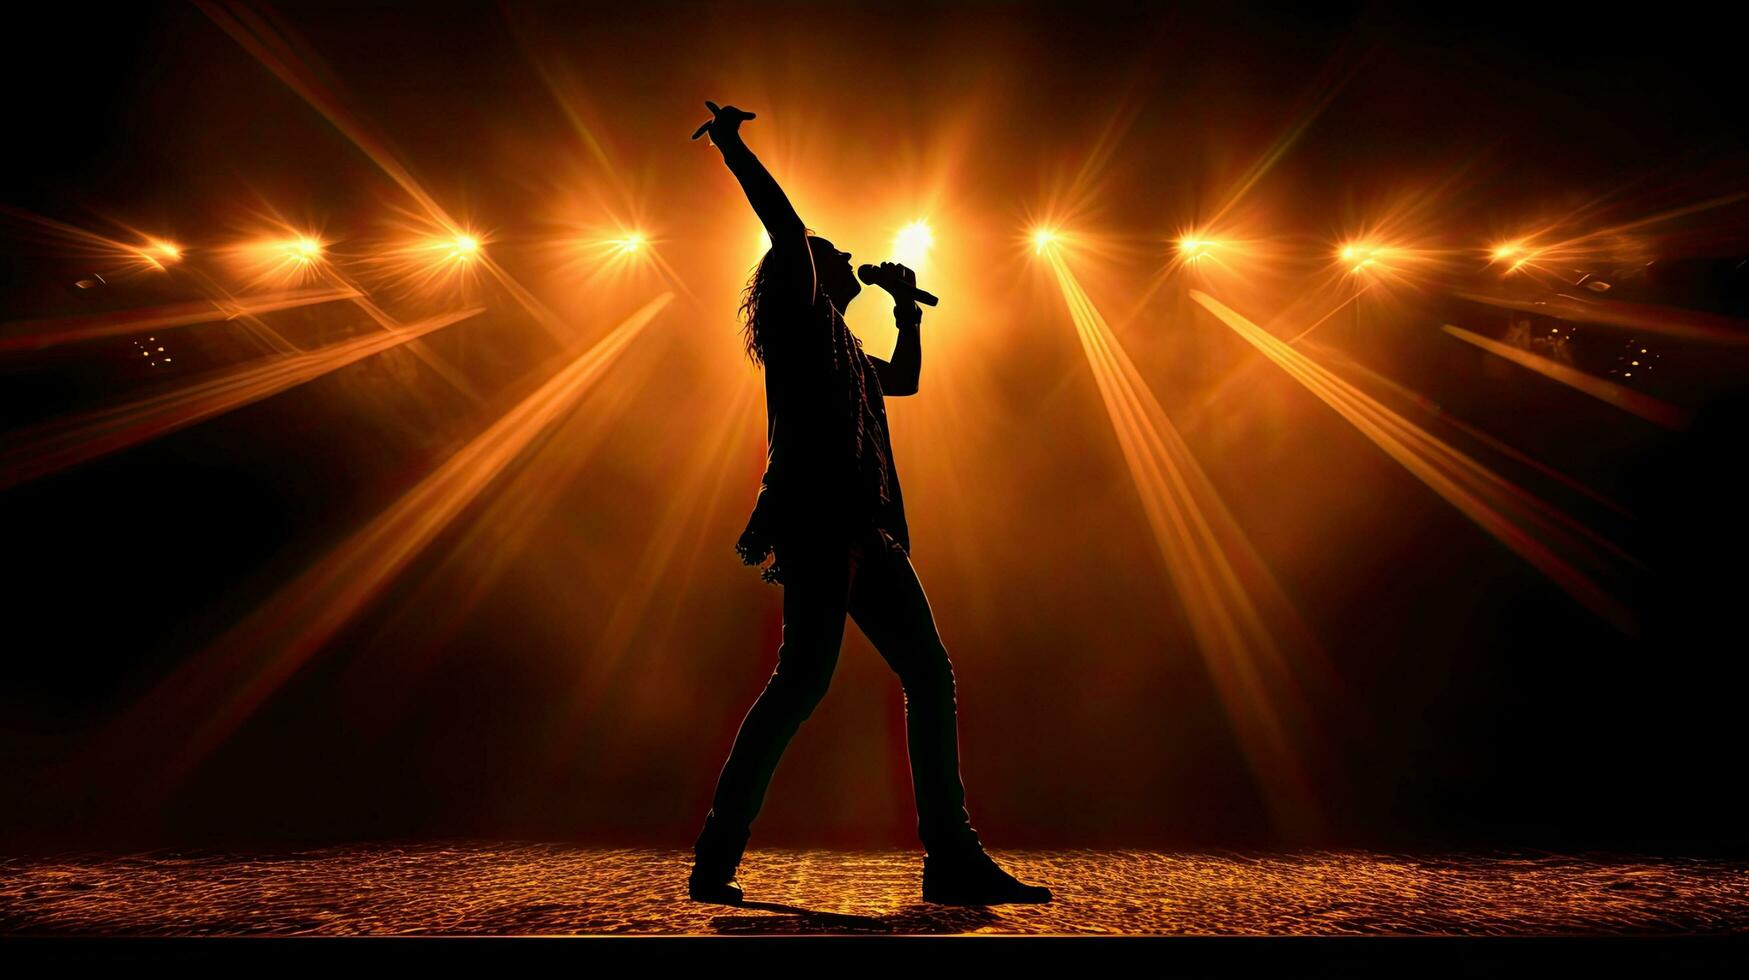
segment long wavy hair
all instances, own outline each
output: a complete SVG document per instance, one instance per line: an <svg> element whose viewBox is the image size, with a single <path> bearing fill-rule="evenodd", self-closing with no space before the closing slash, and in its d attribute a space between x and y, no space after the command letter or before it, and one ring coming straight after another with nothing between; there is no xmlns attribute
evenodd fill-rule
<svg viewBox="0 0 1749 980"><path fill-rule="evenodd" d="M822 366L845 380L846 386L848 428L847 435L855 468L864 475L878 500L885 504L890 498L886 453L882 443L886 426L873 408L868 388L872 381L879 400L879 380L863 353L861 339L850 332L840 316L834 315L835 326L830 351L830 364ZM767 314L773 308L766 303L771 279L766 273L773 251L768 248L743 289L738 314L743 324L742 333L747 356L757 364L765 366L764 334ZM804 229L811 251L815 234L814 229Z"/></svg>
<svg viewBox="0 0 1749 980"><path fill-rule="evenodd" d="M741 333L746 354L756 364L763 366L765 362L765 311L770 308L766 301L770 286L771 277L766 274L773 250L769 247L755 267L742 291L737 314L742 324ZM810 228L804 230L811 250L815 231Z"/></svg>

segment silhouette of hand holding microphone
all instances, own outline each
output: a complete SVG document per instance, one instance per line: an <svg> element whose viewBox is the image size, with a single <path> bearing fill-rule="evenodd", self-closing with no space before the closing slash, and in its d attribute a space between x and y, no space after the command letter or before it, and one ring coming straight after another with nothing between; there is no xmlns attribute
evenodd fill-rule
<svg viewBox="0 0 1749 980"><path fill-rule="evenodd" d="M866 284L880 286L892 295L895 305L895 313L904 321L910 321L921 314L916 305L919 299L919 292L916 287L916 273L902 263L883 261L876 266L864 265L858 269L858 278Z"/></svg>

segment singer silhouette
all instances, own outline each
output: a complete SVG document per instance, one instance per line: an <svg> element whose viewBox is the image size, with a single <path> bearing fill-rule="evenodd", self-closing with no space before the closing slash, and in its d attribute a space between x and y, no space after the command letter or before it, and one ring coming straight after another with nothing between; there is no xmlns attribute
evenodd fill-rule
<svg viewBox="0 0 1749 980"><path fill-rule="evenodd" d="M908 750L923 859L923 900L958 905L1051 901L1049 889L1020 883L987 856L969 818L959 771L955 677L909 555L910 543L887 424L884 395L913 395L919 388L921 314L912 270L885 262L870 274L893 294L898 337L890 362L865 354L841 314L862 289L845 253L806 227L777 183L742 140L738 129L755 114L706 101L711 116L691 137L710 136L772 240L743 292L740 307L747 355L763 368L768 422L768 456L753 512L735 547L744 562L756 566L771 558L761 577L783 587L783 634L774 671L740 726L695 845L688 895L695 900L739 905L745 896L735 874L780 756L827 691L839 654L848 614L898 676L905 698Z"/></svg>

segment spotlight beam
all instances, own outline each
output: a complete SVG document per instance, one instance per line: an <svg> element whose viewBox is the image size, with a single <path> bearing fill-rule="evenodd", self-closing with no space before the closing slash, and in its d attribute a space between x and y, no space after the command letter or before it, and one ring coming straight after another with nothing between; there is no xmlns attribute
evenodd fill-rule
<svg viewBox="0 0 1749 980"><path fill-rule="evenodd" d="M1139 495L1157 547L1180 598L1199 651L1245 754L1279 823L1306 825L1319 821L1319 805L1299 749L1317 744L1302 685L1279 640L1303 637L1303 628L1207 477L1056 248L1046 251ZM1321 666L1309 644L1304 644L1312 668Z"/></svg>
<svg viewBox="0 0 1749 980"><path fill-rule="evenodd" d="M24 429L0 454L0 489L14 486L145 442L264 399L478 314L481 307L432 317L394 332L375 334L334 344L308 353L272 357L222 371L190 386Z"/></svg>
<svg viewBox="0 0 1749 980"><path fill-rule="evenodd" d="M438 376L475 405L482 405L484 401L469 380L456 369L424 340L410 342L408 349ZM358 286L331 265L323 265L322 270L324 277L353 292L349 298L362 311L386 330L393 332L404 328L402 323L375 303L364 289Z"/></svg>
<svg viewBox="0 0 1749 980"><path fill-rule="evenodd" d="M243 315L257 315L358 297L363 295L352 287L338 289L298 290L238 297L230 301L205 300L100 314L12 322L0 328L0 352L42 349L58 345L233 319Z"/></svg>
<svg viewBox="0 0 1749 980"><path fill-rule="evenodd" d="M1341 364L1346 371L1359 374L1409 402L1441 423L1563 486L1624 517L1633 518L1634 514L1618 502L1481 429L1453 416L1431 399L1364 365L1342 351L1313 343L1305 345L1326 363ZM1618 557L1640 568L1645 567L1629 554L1602 536L1591 531L1576 521L1570 521L1569 526ZM1558 516L1561 512L1551 510L1551 516Z"/></svg>
<svg viewBox="0 0 1749 980"><path fill-rule="evenodd" d="M1669 429L1682 429L1687 423L1687 413L1675 406L1625 386L1598 377L1552 360L1447 323L1441 329L1449 335L1636 416Z"/></svg>
<svg viewBox="0 0 1749 980"><path fill-rule="evenodd" d="M113 753L153 752L152 759L137 761L149 780L140 793L169 793L393 581L556 421L566 414L675 295L669 291L656 297L583 352L359 530L283 587L247 617L151 691L87 747L84 762L68 769L70 773L92 764L114 767Z"/></svg>
<svg viewBox="0 0 1749 980"><path fill-rule="evenodd" d="M1562 294L1553 295L1542 301L1524 301L1477 293L1458 291L1454 296L1493 307L1531 313L1574 322L1644 331L1674 338L1730 346L1749 345L1749 321L1691 310L1609 300L1585 300Z"/></svg>
<svg viewBox="0 0 1749 980"><path fill-rule="evenodd" d="M539 531L542 519L553 511L581 472L594 460L594 453L616 428L642 383L621 373L620 384L595 388L577 401L580 407L588 396L588 411L573 411L569 420L555 426L549 441L567 448L563 454L544 453L517 468L457 539L424 587L431 588L440 575L463 576L468 586L464 595L446 594L436 611L428 592L408 600L405 607L418 612L423 635L435 642L464 618L513 565L530 539Z"/></svg>
<svg viewBox="0 0 1749 980"><path fill-rule="evenodd" d="M1586 608L1624 633L1637 634L1637 623L1631 611L1572 562L1582 556L1596 560L1586 544L1541 512L1553 509L1405 419L1204 292L1191 289L1191 297L1355 427L1363 435L1493 537L1536 568Z"/></svg>

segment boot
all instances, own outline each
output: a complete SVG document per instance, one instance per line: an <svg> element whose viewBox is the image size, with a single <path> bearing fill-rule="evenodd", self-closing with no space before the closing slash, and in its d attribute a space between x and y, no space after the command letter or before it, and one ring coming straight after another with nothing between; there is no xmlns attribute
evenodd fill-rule
<svg viewBox="0 0 1749 980"><path fill-rule="evenodd" d="M728 872L726 879L723 873L705 870L695 867L688 881L688 896L693 901L718 904L741 905L745 901L742 887L732 872Z"/></svg>
<svg viewBox="0 0 1749 980"><path fill-rule="evenodd" d="M707 817L706 825L695 844L695 862L688 880L688 895L693 901L738 905L744 901L743 889L736 878L736 870L750 836L750 831L733 832L724 830L712 815Z"/></svg>
<svg viewBox="0 0 1749 980"><path fill-rule="evenodd" d="M925 854L923 875L923 897L925 902L955 905L982 905L1016 903L1048 903L1053 899L1050 890L1045 887L1024 884L1002 869L981 849L947 852L939 854Z"/></svg>

